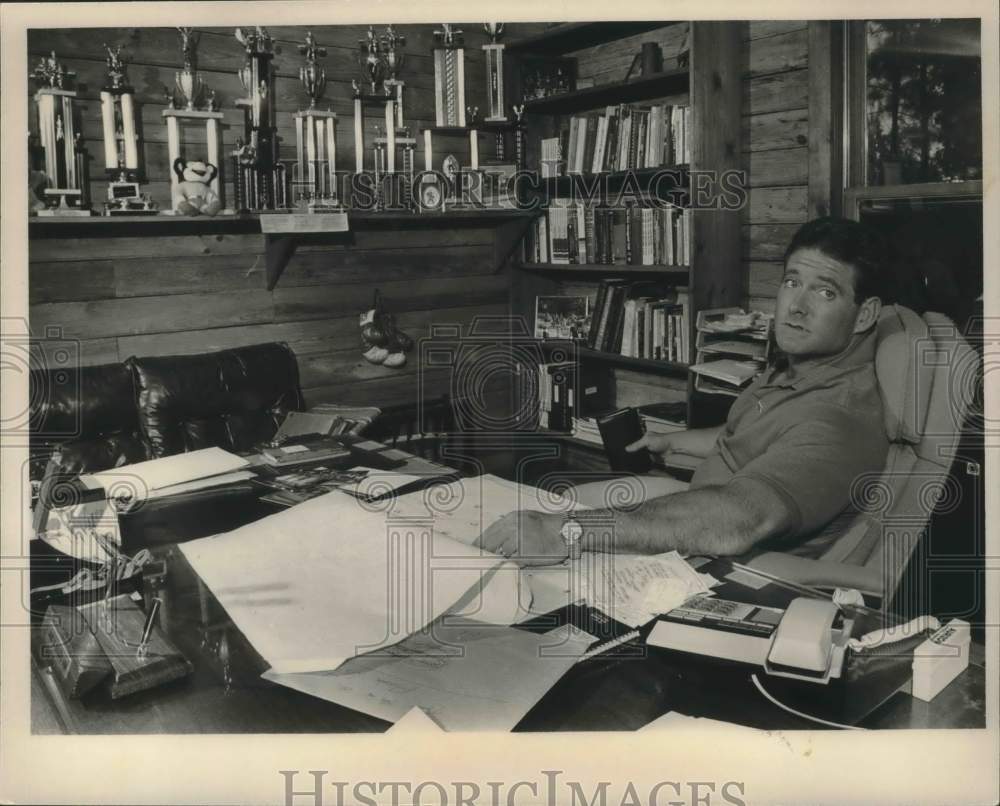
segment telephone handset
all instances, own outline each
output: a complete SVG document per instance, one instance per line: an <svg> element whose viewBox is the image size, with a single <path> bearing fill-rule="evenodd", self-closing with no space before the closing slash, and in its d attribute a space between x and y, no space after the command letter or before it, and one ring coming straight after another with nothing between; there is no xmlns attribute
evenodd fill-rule
<svg viewBox="0 0 1000 806"><path fill-rule="evenodd" d="M776 629L764 665L767 674L824 683L841 675L854 621L844 617L837 605L830 601L800 597L790 603Z"/></svg>

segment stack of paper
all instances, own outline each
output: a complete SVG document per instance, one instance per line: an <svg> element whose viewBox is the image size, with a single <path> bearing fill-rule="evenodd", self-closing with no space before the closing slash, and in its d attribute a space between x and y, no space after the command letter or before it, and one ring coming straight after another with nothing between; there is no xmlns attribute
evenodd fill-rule
<svg viewBox="0 0 1000 806"><path fill-rule="evenodd" d="M134 506L145 500L231 484L251 478L254 474L248 470L249 460L216 447L212 447L128 465L79 477L80 483L89 489L103 489L107 498L127 507Z"/></svg>

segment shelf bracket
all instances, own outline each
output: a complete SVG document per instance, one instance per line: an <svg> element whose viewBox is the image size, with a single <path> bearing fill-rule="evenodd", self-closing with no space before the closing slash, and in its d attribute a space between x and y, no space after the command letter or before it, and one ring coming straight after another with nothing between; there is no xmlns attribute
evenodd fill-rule
<svg viewBox="0 0 1000 806"><path fill-rule="evenodd" d="M526 217L507 221L496 227L494 239L494 273L499 273L510 258L522 240L533 220L533 216Z"/></svg>
<svg viewBox="0 0 1000 806"><path fill-rule="evenodd" d="M297 237L291 235L265 235L266 274L266 286L269 291L273 290L289 261L294 254L298 243Z"/></svg>

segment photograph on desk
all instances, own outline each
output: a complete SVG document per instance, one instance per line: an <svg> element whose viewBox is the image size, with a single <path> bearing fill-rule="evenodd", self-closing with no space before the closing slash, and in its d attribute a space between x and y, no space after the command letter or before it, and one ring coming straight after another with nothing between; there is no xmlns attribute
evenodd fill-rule
<svg viewBox="0 0 1000 806"><path fill-rule="evenodd" d="M305 771L327 769L324 798L347 803L357 758L394 759L411 775L426 752L450 803L490 803L484 787L470 801L436 765L488 752L500 778L565 770L563 791L537 789L537 802L658 803L646 782L677 776L679 802L700 803L701 758L722 766L711 801L738 784L742 802L871 802L890 792L904 802L991 802L986 760L999 757L996 489L988 449L1000 445L988 387L1000 342L985 266L1000 259L996 219L998 10L986 0L955 0L953 7L789 11L765 0L748 10L677 0L676 7L529 4L484 9L496 22L460 22L465 9L388 1L371 8L278 1L264 4L68 4L56 17L30 4L3 5L3 127L2 512L3 599L0 781L12 768L41 789L0 784L0 801L113 802L90 755L111 758L146 788L123 802L182 802L210 766L203 802L309 802ZM372 296L392 301L391 313L369 322ZM586 783L611 763L606 794ZM57 794L61 778L94 790Z"/></svg>

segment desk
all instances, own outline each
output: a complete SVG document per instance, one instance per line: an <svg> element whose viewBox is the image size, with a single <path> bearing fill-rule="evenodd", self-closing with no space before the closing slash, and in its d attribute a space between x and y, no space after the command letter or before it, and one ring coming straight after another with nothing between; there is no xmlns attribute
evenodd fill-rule
<svg viewBox="0 0 1000 806"><path fill-rule="evenodd" d="M162 599L159 624L195 667L192 676L115 701L99 689L76 701L63 698L42 661L34 663L32 695L33 726L39 733L58 723L67 732L91 734L118 733L291 733L384 732L389 723L260 679L267 666L233 624L177 548L177 542L231 528L271 513L275 508L254 500L258 490L243 487L171 502L158 501L122 521L126 546L132 551L142 543L166 564L166 575L150 587ZM752 685L748 668L638 645L642 652L636 657L601 656L576 664L517 725L519 731L634 730L669 711L715 718L766 729L801 729L818 727L771 705ZM866 727L984 727L985 672L981 652L966 671L929 705L897 692L908 683L909 659L899 658L865 668L854 662L844 682L829 688L806 683L805 695L787 690L785 682L759 675L769 690L812 714L843 715ZM724 578L730 567L726 560L714 560L702 569L725 582L717 591L720 597L783 606L796 592L775 582L755 590ZM440 466L415 459L403 472L440 472Z"/></svg>

